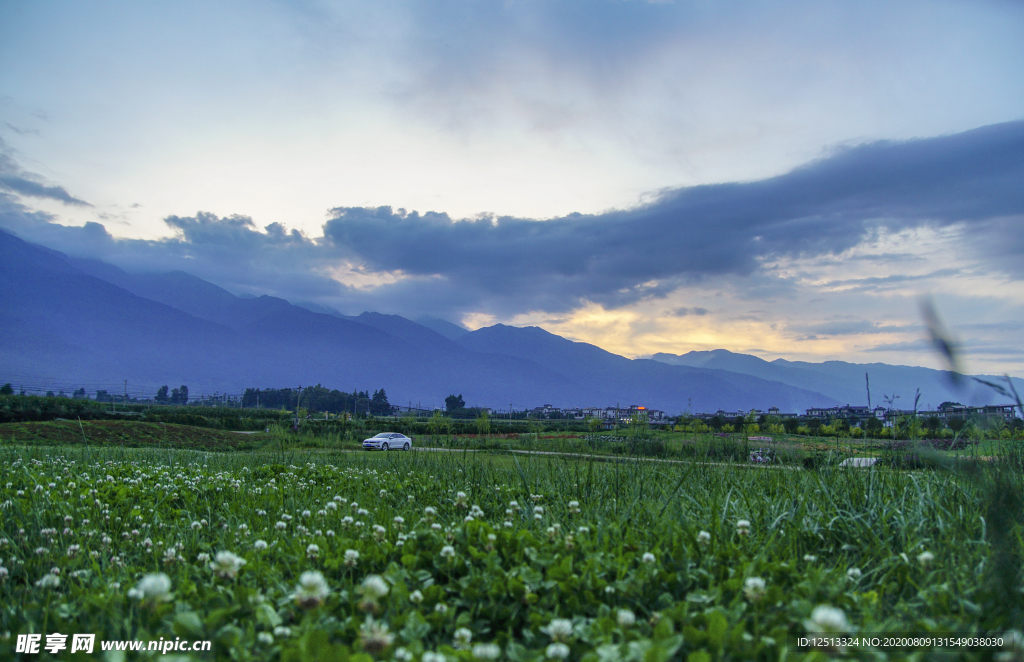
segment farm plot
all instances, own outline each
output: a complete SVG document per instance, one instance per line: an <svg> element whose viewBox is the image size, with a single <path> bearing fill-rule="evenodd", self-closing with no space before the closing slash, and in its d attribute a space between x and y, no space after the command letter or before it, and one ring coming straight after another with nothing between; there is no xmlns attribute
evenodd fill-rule
<svg viewBox="0 0 1024 662"><path fill-rule="evenodd" d="M815 633L833 636L896 633L1005 634L1020 615L1020 529L994 534L990 483L950 473L901 472L885 469L821 472L764 472L705 465L602 464L563 458L485 456L478 454L220 454L146 449L5 448L0 456L0 655L11 660L18 634L95 633L100 640L210 640L211 651L191 654L197 659L450 660L584 660L589 661L823 658L832 651L799 647L797 638ZM910 649L848 647L853 657L901 659ZM992 649L954 650L968 659L990 659ZM21 659L49 659L46 651Z"/></svg>

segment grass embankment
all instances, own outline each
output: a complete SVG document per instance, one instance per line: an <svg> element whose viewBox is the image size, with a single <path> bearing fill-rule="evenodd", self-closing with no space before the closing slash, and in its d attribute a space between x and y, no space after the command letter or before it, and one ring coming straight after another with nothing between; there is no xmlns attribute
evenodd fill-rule
<svg viewBox="0 0 1024 662"><path fill-rule="evenodd" d="M111 420L91 421L58 421L6 423L0 425L0 443L34 445L83 445L218 450L242 450L254 448L260 444L255 435L246 435L220 430L184 425Z"/></svg>

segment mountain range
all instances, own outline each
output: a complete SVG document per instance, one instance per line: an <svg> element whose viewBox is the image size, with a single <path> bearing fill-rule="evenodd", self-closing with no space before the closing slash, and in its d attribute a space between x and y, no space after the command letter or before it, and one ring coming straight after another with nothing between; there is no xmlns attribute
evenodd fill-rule
<svg viewBox="0 0 1024 662"><path fill-rule="evenodd" d="M809 407L865 403L864 372L870 372L874 405L884 394L902 396L897 406L910 405L916 388L922 389L922 404L954 399L972 405L1004 400L985 389L954 391L939 371L881 364L772 362L723 350L676 355L658 354L649 359L629 359L585 343L570 341L536 327L517 328L500 324L472 331L438 318L411 319L368 311L354 317L314 304L296 304L272 296L241 297L184 272L132 274L100 261L74 258L0 232L0 382L75 383L187 384L193 394L316 384L348 391L385 389L392 404L439 405L448 394L461 394L470 405L520 409L548 403L558 406L643 405L668 412L764 409L772 406L798 413Z"/></svg>

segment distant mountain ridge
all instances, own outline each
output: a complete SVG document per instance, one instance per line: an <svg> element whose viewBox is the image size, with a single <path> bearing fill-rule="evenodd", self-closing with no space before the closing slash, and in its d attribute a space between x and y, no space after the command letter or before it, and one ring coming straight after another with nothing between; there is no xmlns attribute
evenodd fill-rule
<svg viewBox="0 0 1024 662"><path fill-rule="evenodd" d="M434 317L415 322L400 316L369 312L347 317L330 308L320 313L272 296L240 296L186 273L132 274L100 261L75 259L0 231L0 275L7 285L0 290L0 380L11 381L9 375L59 376L71 381L187 384L193 392L238 392L247 387L277 387L319 383L344 390L385 388L393 404L441 405L448 394L462 394L469 404L506 408L510 402L518 409L550 403L557 406L604 406L641 404L670 413L777 407L792 411L848 401L821 371L800 365L784 366L741 355L729 366L726 355L708 357L659 355L660 360L630 360L585 343L572 342L536 327L521 328L499 325L471 331Z"/></svg>
<svg viewBox="0 0 1024 662"><path fill-rule="evenodd" d="M871 406L885 405L885 396L898 396L893 407L912 410L916 392L920 389L919 409L933 408L945 401L956 401L970 405L1010 403L995 391L968 378L959 380L959 384L954 384L950 372L911 366L896 366L882 363L858 364L839 361L816 363L778 359L769 362L756 356L735 353L724 349L706 351L694 351L681 355L659 353L652 356L652 360L672 365L724 370L756 377L818 392L844 404L867 405L868 385L865 374L870 378ZM979 375L984 379L1005 385L1003 378L998 376ZM1013 382L1019 393L1024 394L1024 380L1013 378Z"/></svg>

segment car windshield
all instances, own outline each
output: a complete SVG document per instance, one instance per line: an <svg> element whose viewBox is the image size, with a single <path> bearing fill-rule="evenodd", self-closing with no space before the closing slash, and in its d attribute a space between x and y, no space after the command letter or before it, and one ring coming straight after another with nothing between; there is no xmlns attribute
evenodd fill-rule
<svg viewBox="0 0 1024 662"><path fill-rule="evenodd" d="M377 435L376 434L374 438L388 438L390 437L390 433L381 433Z"/></svg>

